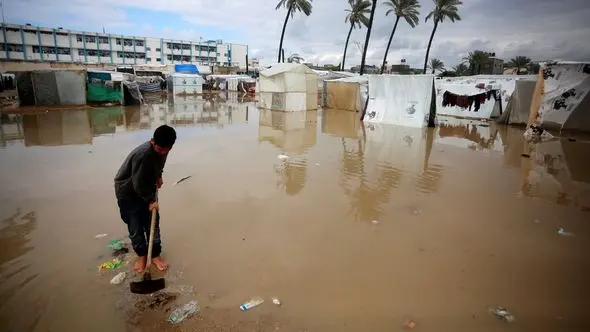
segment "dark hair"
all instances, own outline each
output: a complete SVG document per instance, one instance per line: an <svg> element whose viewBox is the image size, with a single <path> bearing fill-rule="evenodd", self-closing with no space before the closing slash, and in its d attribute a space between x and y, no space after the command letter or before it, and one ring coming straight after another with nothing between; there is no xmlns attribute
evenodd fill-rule
<svg viewBox="0 0 590 332"><path fill-rule="evenodd" d="M156 129L153 135L153 140L155 144L161 147L166 148L171 148L175 143L177 137L176 132L173 128L167 125L162 125Z"/></svg>

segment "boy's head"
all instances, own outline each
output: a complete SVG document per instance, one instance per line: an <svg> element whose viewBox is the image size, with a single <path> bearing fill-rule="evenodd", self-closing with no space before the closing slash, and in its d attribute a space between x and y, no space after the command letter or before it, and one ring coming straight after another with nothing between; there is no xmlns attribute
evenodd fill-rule
<svg viewBox="0 0 590 332"><path fill-rule="evenodd" d="M171 127L167 125L162 125L156 129L151 140L152 145L154 149L158 154L163 156L167 155L172 148L175 143L177 137L175 130Z"/></svg>

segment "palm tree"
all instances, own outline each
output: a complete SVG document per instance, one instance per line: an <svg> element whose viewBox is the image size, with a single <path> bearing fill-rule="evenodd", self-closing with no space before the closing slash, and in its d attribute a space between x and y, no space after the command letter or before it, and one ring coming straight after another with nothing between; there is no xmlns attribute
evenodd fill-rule
<svg viewBox="0 0 590 332"><path fill-rule="evenodd" d="M311 2L314 0L280 0L275 9L277 10L281 7L285 7L288 9L283 26L281 36L278 52L278 61L276 62L281 62L281 56L283 41L287 23L289 18L289 16L293 17L295 12L300 11L298 12L303 12L307 16L311 15L312 10L312 6Z"/></svg>
<svg viewBox="0 0 590 332"><path fill-rule="evenodd" d="M293 53L287 58L287 62L290 63L295 63L299 64L304 62L304 58L302 57L297 53Z"/></svg>
<svg viewBox="0 0 590 332"><path fill-rule="evenodd" d="M462 76L467 74L469 69L464 63L460 63L452 68L452 69L455 73L458 76Z"/></svg>
<svg viewBox="0 0 590 332"><path fill-rule="evenodd" d="M525 56L515 56L517 57L511 59L506 65L508 66L506 67L516 68L516 75L517 73L517 76L521 69L525 68L529 69L528 68L531 62L531 59Z"/></svg>
<svg viewBox="0 0 590 332"><path fill-rule="evenodd" d="M458 14L458 6L462 5L462 1L458 0L433 0L435 4L435 8L425 17L425 22L432 18L434 25L429 41L427 48L423 69L423 74L427 74L426 73L428 62L429 54L432 43L436 30L439 24L443 22L445 18L449 19L453 24L455 21L462 20Z"/></svg>
<svg viewBox="0 0 590 332"><path fill-rule="evenodd" d="M366 59L366 55L368 48L369 41L373 23L375 10L377 5L377 0L373 0L370 15L369 22L366 35L365 42L362 55L360 71L359 74L362 75L364 74L364 70Z"/></svg>
<svg viewBox="0 0 590 332"><path fill-rule="evenodd" d="M385 52L381 69L381 74L383 74L386 65L388 52L399 21L403 17L409 25L413 28L419 23L419 11L420 5L418 0L386 0L384 3L385 6L389 8L386 13L386 17L387 16L392 13L396 14L396 19L391 33L389 39Z"/></svg>
<svg viewBox="0 0 590 332"><path fill-rule="evenodd" d="M344 71L345 67L345 61L347 49L349 43L349 39L352 31L355 27L362 28L363 24L366 28L370 22L366 16L370 11L371 2L367 0L348 0L349 4L351 8L344 11L348 13L345 18L345 22L350 23L350 28L347 37L344 50L343 57L340 70Z"/></svg>
<svg viewBox="0 0 590 332"><path fill-rule="evenodd" d="M473 75L481 73L482 66L487 66L490 62L490 58L489 54L483 51L479 50L472 51L474 52L469 52L468 56L463 58L464 61L468 62L471 69L471 74Z"/></svg>
<svg viewBox="0 0 590 332"><path fill-rule="evenodd" d="M436 58L432 58L430 62L429 67L432 71L432 74L435 74L435 71L442 71L445 69L443 61L440 61L442 60Z"/></svg>

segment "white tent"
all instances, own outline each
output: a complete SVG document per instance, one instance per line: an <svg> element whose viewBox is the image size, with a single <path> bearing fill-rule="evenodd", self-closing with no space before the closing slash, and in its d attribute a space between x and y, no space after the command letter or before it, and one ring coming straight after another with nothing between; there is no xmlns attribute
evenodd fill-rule
<svg viewBox="0 0 590 332"><path fill-rule="evenodd" d="M564 129L568 129L584 131L590 131L590 93L590 63L566 62L555 62L548 63L542 67L544 79L544 94L538 114L537 119L540 125L546 128Z"/></svg>
<svg viewBox="0 0 590 332"><path fill-rule="evenodd" d="M259 92L259 106L262 108L289 112L294 111L315 110L318 106L318 75L306 66L301 64L291 63L279 63L271 66L265 70L261 71L257 88L257 92Z"/></svg>
<svg viewBox="0 0 590 332"><path fill-rule="evenodd" d="M516 81L523 80L536 80L536 75L476 75L474 76L447 78L437 79L435 82L437 106L437 114L468 118L487 119L500 116L502 111L506 108L507 104L515 89ZM453 97L451 103L449 103L449 93L452 95L462 97L458 107ZM465 107L465 96L467 99L467 107Z"/></svg>
<svg viewBox="0 0 590 332"><path fill-rule="evenodd" d="M177 73L173 73L168 76L167 80L168 90L174 94L201 94L204 80L199 74Z"/></svg>
<svg viewBox="0 0 590 332"><path fill-rule="evenodd" d="M503 113L495 122L502 124L521 125L526 125L528 121L532 99L536 84L536 81L530 80L519 80L514 83L516 83L514 91Z"/></svg>
<svg viewBox="0 0 590 332"><path fill-rule="evenodd" d="M416 127L421 128L427 125L430 112L434 109L433 101L434 75L369 75L369 100L364 120L366 122L393 124L411 127Z"/></svg>

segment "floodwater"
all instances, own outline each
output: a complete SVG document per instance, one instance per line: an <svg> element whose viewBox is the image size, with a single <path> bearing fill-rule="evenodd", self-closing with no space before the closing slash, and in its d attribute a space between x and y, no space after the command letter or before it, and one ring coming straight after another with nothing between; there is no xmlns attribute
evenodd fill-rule
<svg viewBox="0 0 590 332"><path fill-rule="evenodd" d="M417 129L360 123L347 111L323 111L289 114L258 110L254 102L232 95L212 100L177 98L162 103L128 108L114 107L6 115L2 117L0 168L0 331L400 331L407 318L415 322L414 331L590 331L590 160L590 142L580 138L525 145L520 128L442 117L438 129ZM127 284L111 285L109 281L118 271L130 271L130 264L113 271L97 271L97 266L111 255L106 242L127 235L114 199L112 178L128 151L151 137L152 129L164 122L176 126L179 138L169 157L160 194L164 256L171 265L165 276L169 288L154 296L130 295ZM200 301L201 313L174 327L166 321L169 311L192 300ZM517 318L512 324L493 317L487 309L495 304L506 308ZM266 298L266 303L243 313L237 307L254 295ZM191 178L173 187L174 181L191 174ZM282 300L281 308L271 303L273 295ZM559 226L574 236L558 235Z"/></svg>

